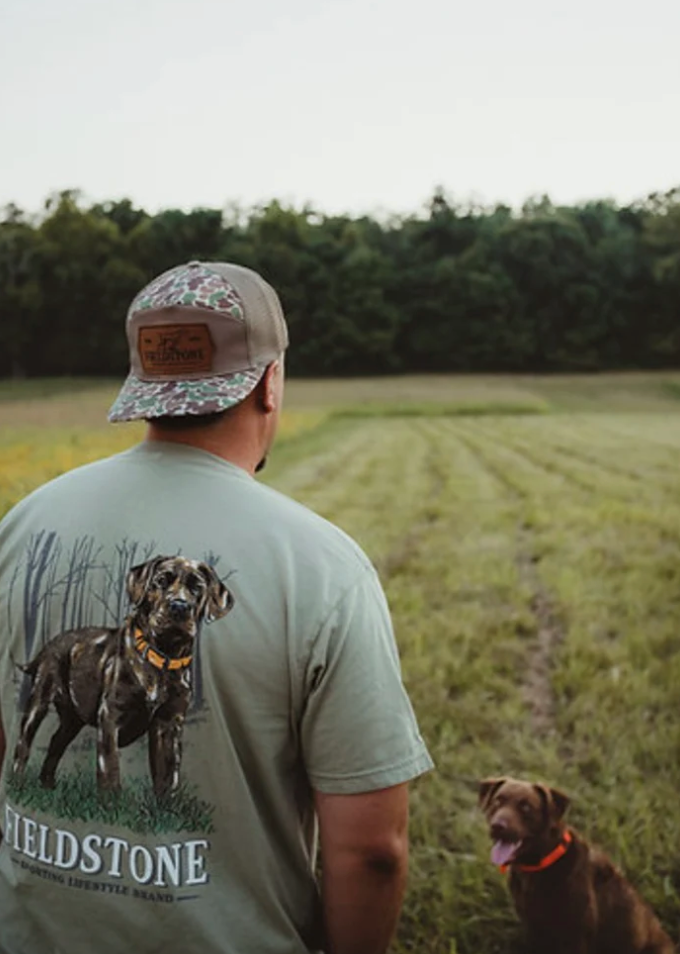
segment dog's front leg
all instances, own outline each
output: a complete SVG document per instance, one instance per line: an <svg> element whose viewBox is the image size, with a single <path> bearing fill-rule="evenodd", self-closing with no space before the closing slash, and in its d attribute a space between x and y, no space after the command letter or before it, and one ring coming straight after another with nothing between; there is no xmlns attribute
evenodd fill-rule
<svg viewBox="0 0 680 954"><path fill-rule="evenodd" d="M149 752L149 765L154 791L157 798L161 798L175 791L179 785L179 774L182 751L182 735L184 719L183 715L176 713L171 717L166 719L161 716L156 716L150 725L148 734Z"/></svg>
<svg viewBox="0 0 680 954"><path fill-rule="evenodd" d="M97 784L99 789L103 791L120 791L120 773L118 739L119 729L110 711L105 696L100 705L98 713L97 740Z"/></svg>

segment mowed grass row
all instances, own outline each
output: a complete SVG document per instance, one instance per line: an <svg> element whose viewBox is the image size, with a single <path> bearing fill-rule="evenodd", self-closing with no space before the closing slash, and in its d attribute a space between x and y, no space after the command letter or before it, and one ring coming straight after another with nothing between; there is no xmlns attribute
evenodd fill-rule
<svg viewBox="0 0 680 954"><path fill-rule="evenodd" d="M264 479L336 522L363 545L381 572L392 609L406 682L438 770L413 785L411 879L395 951L434 954L513 954L524 950L503 879L489 862L490 845L475 801L478 778L507 773L544 780L567 791L574 799L569 815L582 832L605 847L659 912L674 938L680 936L680 866L674 854L680 827L679 781L680 512L676 473L680 439L680 417L658 383L617 378L610 397L601 378L580 390L577 380L541 384L541 398L560 394L558 413L467 416L426 414L436 392L452 407L443 382L414 384L410 415L380 414L384 392L362 384L360 416L337 405L345 386L304 386L301 402L289 410ZM89 417L82 427L69 417L47 433L33 420L0 436L0 509L55 472L138 440L138 428L94 428ZM629 411L642 393L651 411L640 415ZM508 390L514 401L525 380ZM24 446L24 456L2 452ZM460 381L455 400L465 402ZM582 413L595 405L607 413Z"/></svg>

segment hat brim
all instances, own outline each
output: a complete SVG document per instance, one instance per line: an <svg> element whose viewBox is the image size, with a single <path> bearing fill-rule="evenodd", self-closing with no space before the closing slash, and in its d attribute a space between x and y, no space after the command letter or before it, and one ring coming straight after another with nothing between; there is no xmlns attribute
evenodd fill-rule
<svg viewBox="0 0 680 954"><path fill-rule="evenodd" d="M203 378L199 380L145 381L132 374L128 376L118 396L109 411L108 420L113 423L149 419L168 416L204 415L222 411L243 401L259 382L266 368L262 366L239 372Z"/></svg>

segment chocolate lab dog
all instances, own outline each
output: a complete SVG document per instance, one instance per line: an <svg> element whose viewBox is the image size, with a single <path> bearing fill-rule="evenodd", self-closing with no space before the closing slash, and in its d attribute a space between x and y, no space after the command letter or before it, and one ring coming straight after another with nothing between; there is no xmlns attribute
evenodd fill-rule
<svg viewBox="0 0 680 954"><path fill-rule="evenodd" d="M509 778L495 778L482 781L479 787L479 800L488 822L493 845L491 856L493 863L509 871L509 885L518 915L526 928L532 954L673 954L675 947L651 910L603 853L591 847L575 832L564 825L563 817L570 801L565 794L543 785Z"/></svg>
<svg viewBox="0 0 680 954"><path fill-rule="evenodd" d="M227 615L233 604L233 596L208 564L180 557L157 557L130 570L126 582L131 605L129 615L119 628L84 628L61 633L49 640L35 658L22 667L33 681L14 754L13 769L18 779L23 775L33 739L51 703L59 716L59 726L51 738L39 777L44 787L54 788L56 768L65 750L86 724L97 727L97 782L100 790L120 790L119 750L147 733L150 772L156 796L160 798L178 788L183 725L191 698L190 667L199 624Z"/></svg>

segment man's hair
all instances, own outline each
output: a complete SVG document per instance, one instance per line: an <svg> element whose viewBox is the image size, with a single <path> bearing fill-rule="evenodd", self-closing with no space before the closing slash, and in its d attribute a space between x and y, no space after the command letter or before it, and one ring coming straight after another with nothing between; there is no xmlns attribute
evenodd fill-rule
<svg viewBox="0 0 680 954"><path fill-rule="evenodd" d="M228 408L221 411L205 414L190 414L178 416L164 416L146 419L148 424L152 424L159 429L170 432L211 426L217 423L229 414L232 408Z"/></svg>

